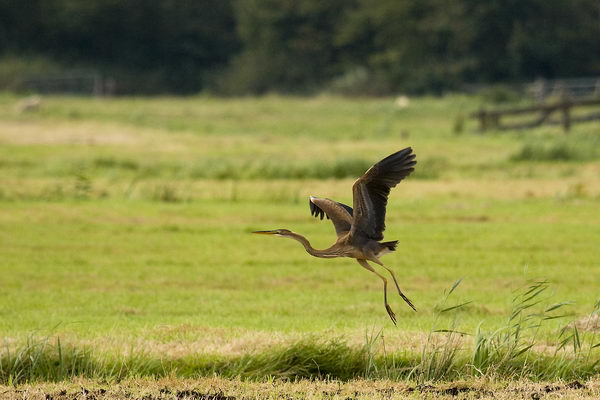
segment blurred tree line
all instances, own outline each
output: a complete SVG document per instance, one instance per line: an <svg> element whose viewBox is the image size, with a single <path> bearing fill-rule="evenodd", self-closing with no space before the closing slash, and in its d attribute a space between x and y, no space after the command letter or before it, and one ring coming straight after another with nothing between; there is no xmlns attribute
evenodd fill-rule
<svg viewBox="0 0 600 400"><path fill-rule="evenodd" d="M126 93L190 93L206 90L227 94L254 94L272 91L304 93L325 89L348 94L385 94L399 91L410 93L437 92L457 88L466 83L500 83L545 78L596 75L600 72L600 2L592 0L245 0L0 0L0 59L41 57L62 68L93 68L116 77L119 91Z"/></svg>

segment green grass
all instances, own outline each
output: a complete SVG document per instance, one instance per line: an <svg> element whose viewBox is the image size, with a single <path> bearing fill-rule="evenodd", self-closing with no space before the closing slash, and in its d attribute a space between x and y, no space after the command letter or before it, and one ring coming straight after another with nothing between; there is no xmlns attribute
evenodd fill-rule
<svg viewBox="0 0 600 400"><path fill-rule="evenodd" d="M184 99L153 99L131 98L120 99L44 98L38 111L16 113L17 98L4 94L0 99L0 140L4 143L0 150L0 168L5 175L40 179L63 178L78 174L110 180L162 178L169 179L280 179L341 178L355 175L376 158L407 145L413 146L419 155L420 166L414 178L486 178L492 176L504 178L520 174L523 167L511 159L548 160L543 156L532 156L529 133L473 134L476 121L468 121L465 133L458 135L451 132L454 118L476 108L480 102L475 98L455 96L444 99L426 98L413 100L408 108L399 110L391 99L369 100L354 100L326 97L308 99L272 97L222 100L204 97ZM580 124L568 142L585 149L595 134L595 124ZM558 163L549 168L527 170L530 175L542 178L572 172L572 165ZM541 136L540 143L563 135L559 127L544 127L532 132L533 136ZM589 151L581 160L598 162L598 155Z"/></svg>
<svg viewBox="0 0 600 400"><path fill-rule="evenodd" d="M475 362L462 350L453 356L451 364L422 352L435 325L470 333L466 348L486 354L480 368L510 376L510 362L502 364L503 351L493 354L517 290L532 279L548 279L543 305L572 300L567 320L546 320L540 329L526 334L542 347L558 348L565 323L587 316L598 300L600 276L596 246L600 235L600 162L593 146L597 123L576 125L568 137L554 127L525 132L476 134L474 121L467 121L461 135L451 131L456 117L478 107L478 98L459 96L413 99L408 109L395 109L393 99L351 100L332 97L236 99L192 98L118 99L44 98L38 111L15 113L16 96L0 95L0 334L16 353L42 348L46 365L54 365L58 336L73 361L61 371L33 373L37 380L79 375L109 378L167 375L175 370L207 375L216 368L222 375L277 375L295 365L308 371L289 376L304 377L316 375L307 363L330 351L345 363L331 365L323 358L318 371L340 378L367 376L364 332L383 330L388 355L377 354L377 377L417 379L406 372L436 360L428 369L433 377L450 379L477 374L463 369ZM309 257L295 241L249 235L253 229L287 228L306 235L315 247L324 248L335 240L331 223L310 217L307 195L330 197L350 204L352 180L377 159L410 144L419 158L416 173L392 192L388 209L386 239L400 241L399 250L383 258L396 272L402 288L419 309L416 314L390 292L400 326L394 329L383 308L380 281L350 259L321 260ZM591 364L582 361L551 375L532 366L525 376L549 379L591 375ZM440 315L437 305L449 285L462 277L456 303L471 302L452 313ZM27 342L29 337L53 337L49 345ZM133 362L121 354L134 354Z"/></svg>
<svg viewBox="0 0 600 400"><path fill-rule="evenodd" d="M361 330L364 326L389 324L381 302L381 282L350 259L322 260L310 258L296 242L277 238L267 238L249 235L250 230L286 227L307 235L317 247L325 248L334 239L330 222L312 219L305 204L206 201L174 204L131 201L74 201L55 203L5 203L0 214L2 263L7 273L2 275L0 330L10 335L58 326L57 331L96 336L108 334L160 336L159 325L192 325L196 327L225 327L274 331ZM595 249L600 225L592 219L598 206L595 200L466 201L462 199L411 200L405 195L390 204L387 237L401 240L398 252L386 256L385 262L397 271L403 287L420 310L416 314L394 298L402 329L418 331L430 327L432 306L447 283L464 276L462 296L475 303L463 316L463 322L473 329L483 318L492 324L509 304L512 291L528 278L545 277L555 284L556 298L576 301L575 310L584 311L599 297L594 283L600 280Z"/></svg>
<svg viewBox="0 0 600 400"><path fill-rule="evenodd" d="M586 132L573 135L554 135L542 134L533 136L525 141L520 150L513 155L512 159L516 161L581 161L598 160L600 157L600 136L595 132Z"/></svg>
<svg viewBox="0 0 600 400"><path fill-rule="evenodd" d="M141 349L130 348L128 354L118 356L99 353L88 346L63 345L59 338L37 339L30 337L24 345L11 346L7 344L0 358L0 384L11 385L43 381L64 381L78 377L113 382L142 377L158 378L167 376L180 379L214 376L259 380L276 378L296 381L302 379L320 379L348 381L359 378L376 379L411 380L421 383L484 377L508 379L528 379L537 381L587 379L600 372L598 336L570 324L564 325L553 343L554 351L537 352L532 349L543 343L537 335L546 321L564 318L563 309L569 304L565 302L539 307L541 296L549 287L546 281L533 282L518 292L505 325L493 332L485 332L478 326L473 342L468 347L461 338L470 334L454 330L458 312L470 302L450 305L449 298L460 283L460 279L454 284L436 310L436 325L443 314L454 315L454 322L448 327L433 326L419 356L414 351L390 352L386 350L383 332L367 334L364 346L350 346L340 337L325 339L312 335L296 342L238 356L229 356L191 353L179 358L146 353ZM600 313L600 300L590 315L594 317Z"/></svg>

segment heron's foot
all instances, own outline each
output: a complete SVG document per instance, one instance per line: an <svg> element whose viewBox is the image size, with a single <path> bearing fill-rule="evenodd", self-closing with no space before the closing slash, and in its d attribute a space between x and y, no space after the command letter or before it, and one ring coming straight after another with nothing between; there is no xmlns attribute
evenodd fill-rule
<svg viewBox="0 0 600 400"><path fill-rule="evenodd" d="M399 293L402 298L415 312L417 311L415 307L409 298L404 295L400 290Z"/></svg>
<svg viewBox="0 0 600 400"><path fill-rule="evenodd" d="M386 310L391 319L395 326L396 324L397 326L396 319L395 313L394 313L389 305L390 304L385 304Z"/></svg>
<svg viewBox="0 0 600 400"><path fill-rule="evenodd" d="M417 311L415 307L409 298L404 295L395 279L394 281L398 292L398 293L401 297L415 312Z"/></svg>

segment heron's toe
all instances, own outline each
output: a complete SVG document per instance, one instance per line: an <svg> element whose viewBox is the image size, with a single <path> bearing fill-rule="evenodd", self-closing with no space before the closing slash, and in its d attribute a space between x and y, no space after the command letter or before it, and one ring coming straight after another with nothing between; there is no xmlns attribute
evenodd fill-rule
<svg viewBox="0 0 600 400"><path fill-rule="evenodd" d="M403 298L410 307L416 312L417 310L411 301L411 300L404 296L402 296Z"/></svg>
<svg viewBox="0 0 600 400"><path fill-rule="evenodd" d="M390 318L394 324L395 325L397 325L396 321L397 322L395 314L391 308L387 303L385 306L387 312L390 317Z"/></svg>

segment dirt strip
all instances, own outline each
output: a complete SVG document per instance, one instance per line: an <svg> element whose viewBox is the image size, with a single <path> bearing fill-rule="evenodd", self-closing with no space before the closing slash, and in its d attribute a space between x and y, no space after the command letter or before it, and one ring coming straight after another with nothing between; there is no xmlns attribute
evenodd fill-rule
<svg viewBox="0 0 600 400"><path fill-rule="evenodd" d="M480 380L433 384L400 383L382 380L375 381L359 380L345 383L334 381L300 381L294 382L276 381L252 382L214 378L194 379L184 380L166 378L158 380L131 380L115 384L104 383L88 380L76 380L71 382L24 385L16 387L0 386L0 399L13 400L35 399L46 400L115 400L120 399L135 400L211 400L280 399L288 400L303 399L351 400L368 399L493 399L501 400L518 399L600 399L600 380L541 383L535 383L527 381L499 381Z"/></svg>

